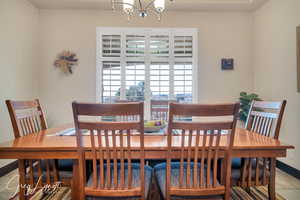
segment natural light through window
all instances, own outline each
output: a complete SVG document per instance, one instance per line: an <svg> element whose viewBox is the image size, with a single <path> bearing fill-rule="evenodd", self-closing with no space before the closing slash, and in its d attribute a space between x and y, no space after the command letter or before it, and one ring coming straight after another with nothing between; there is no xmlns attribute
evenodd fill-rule
<svg viewBox="0 0 300 200"><path fill-rule="evenodd" d="M174 100L178 102L189 103L193 102L197 97L197 29L165 29L131 28L98 28L97 30L97 97L99 102L106 103L112 103L123 100L130 101L144 101L146 105L152 99L165 100Z"/></svg>

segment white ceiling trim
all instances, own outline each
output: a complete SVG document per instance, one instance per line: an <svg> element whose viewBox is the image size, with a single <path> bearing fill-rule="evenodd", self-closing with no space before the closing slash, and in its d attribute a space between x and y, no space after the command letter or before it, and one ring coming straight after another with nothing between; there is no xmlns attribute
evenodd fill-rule
<svg viewBox="0 0 300 200"><path fill-rule="evenodd" d="M260 7L264 3L269 0L175 0L172 2L166 0L166 10L183 11L251 11L256 9ZM28 0L32 3L37 7L41 9L92 9L107 10L111 10L111 0ZM148 0L142 0L145 1L150 1Z"/></svg>

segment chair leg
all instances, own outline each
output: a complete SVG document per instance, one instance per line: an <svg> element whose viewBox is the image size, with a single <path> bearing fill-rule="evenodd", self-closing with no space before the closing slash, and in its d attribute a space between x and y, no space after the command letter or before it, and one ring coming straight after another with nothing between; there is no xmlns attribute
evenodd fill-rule
<svg viewBox="0 0 300 200"><path fill-rule="evenodd" d="M276 158L271 158L270 161L270 173L268 189L269 196L269 200L275 200L276 198L275 187L275 183L276 167Z"/></svg>
<svg viewBox="0 0 300 200"><path fill-rule="evenodd" d="M25 191L24 187L25 183L25 160L20 160L22 159L18 160L19 176L19 199L21 200L25 200Z"/></svg>

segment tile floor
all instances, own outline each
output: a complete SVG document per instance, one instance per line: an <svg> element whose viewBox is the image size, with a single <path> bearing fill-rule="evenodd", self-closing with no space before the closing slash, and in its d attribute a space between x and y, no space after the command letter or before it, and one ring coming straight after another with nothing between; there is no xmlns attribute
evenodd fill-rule
<svg viewBox="0 0 300 200"><path fill-rule="evenodd" d="M276 191L288 200L300 200L300 180L297 179L279 170L277 170L276 181ZM0 200L5 200L9 199L10 195L11 195L15 192L18 181L17 174L17 170L15 170L5 176L1 177L0 178Z"/></svg>

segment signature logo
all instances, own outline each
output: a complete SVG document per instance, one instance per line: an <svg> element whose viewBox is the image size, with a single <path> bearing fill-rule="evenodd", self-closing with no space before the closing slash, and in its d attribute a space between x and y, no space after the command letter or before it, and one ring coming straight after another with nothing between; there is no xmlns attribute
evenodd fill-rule
<svg viewBox="0 0 300 200"><path fill-rule="evenodd" d="M10 194L10 198L11 198L15 197L18 193L20 188L25 190L25 196L30 196L34 194L39 190L41 189L43 193L43 195L47 195L52 193L58 190L58 189L61 185L61 182L55 182L55 183L51 185L51 184L42 185L42 176L39 177L37 182L35 185L25 184L20 184L16 186L14 183L15 181L19 180L19 176L18 174L14 176L7 182L6 186L0 191L0 192L4 192L5 190L10 191L14 191L14 192Z"/></svg>

